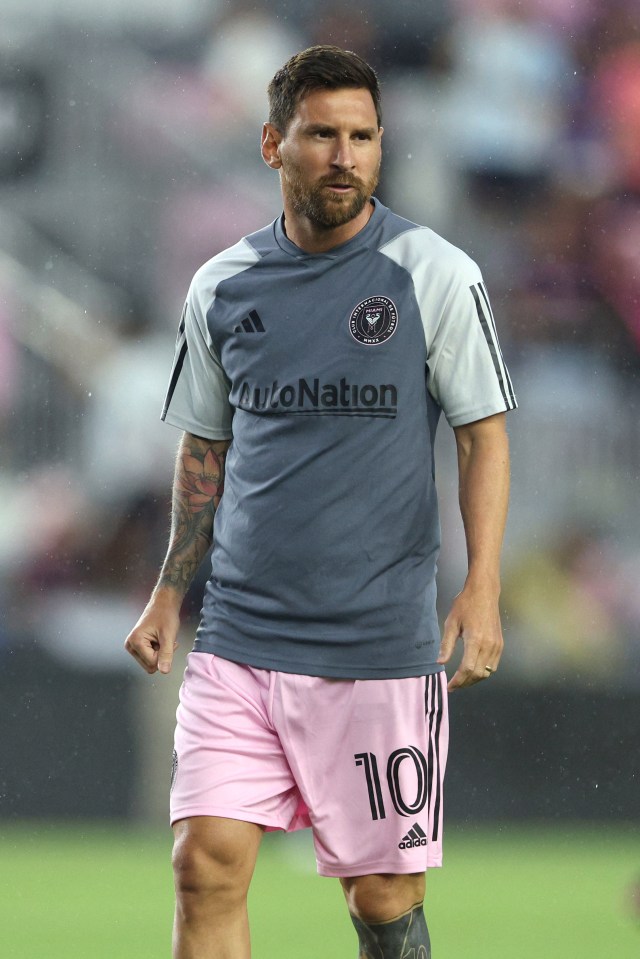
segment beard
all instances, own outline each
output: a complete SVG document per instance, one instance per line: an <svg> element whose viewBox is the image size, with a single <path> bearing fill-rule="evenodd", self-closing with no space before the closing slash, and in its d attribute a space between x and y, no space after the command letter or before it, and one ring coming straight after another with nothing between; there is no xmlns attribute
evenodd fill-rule
<svg viewBox="0 0 640 959"><path fill-rule="evenodd" d="M301 168L290 162L282 170L282 184L288 200L296 214L304 216L317 227L323 229L332 229L348 223L361 213L376 188L379 177L380 163L368 182L347 173L328 175L311 185L304 177ZM333 194L325 189L331 185L346 185L353 188L353 192L345 195Z"/></svg>

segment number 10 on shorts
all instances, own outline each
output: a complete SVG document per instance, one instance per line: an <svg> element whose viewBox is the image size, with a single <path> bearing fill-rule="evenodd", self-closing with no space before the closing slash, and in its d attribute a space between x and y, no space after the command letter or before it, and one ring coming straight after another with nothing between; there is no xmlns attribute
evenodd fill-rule
<svg viewBox="0 0 640 959"><path fill-rule="evenodd" d="M396 812L402 816L413 817L423 809L428 800L428 773L427 762L422 752L416 746L406 746L391 753L387 761L386 776L389 793ZM360 753L354 755L355 765L363 767L368 793L372 817L373 821L386 818L382 787L377 758L374 753ZM408 761L414 765L417 786L415 799L410 803L403 794L400 779L400 770L402 763Z"/></svg>

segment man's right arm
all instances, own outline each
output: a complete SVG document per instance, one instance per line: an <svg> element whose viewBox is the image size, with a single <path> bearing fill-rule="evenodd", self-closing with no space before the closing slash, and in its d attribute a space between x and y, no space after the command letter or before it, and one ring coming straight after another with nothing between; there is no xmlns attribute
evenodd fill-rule
<svg viewBox="0 0 640 959"><path fill-rule="evenodd" d="M213 518L223 492L226 455L230 442L205 439L185 432L178 450L173 487L171 533L169 547L159 578L144 612L125 642L125 648L148 673L169 673L177 640L180 608L185 595L213 540Z"/></svg>

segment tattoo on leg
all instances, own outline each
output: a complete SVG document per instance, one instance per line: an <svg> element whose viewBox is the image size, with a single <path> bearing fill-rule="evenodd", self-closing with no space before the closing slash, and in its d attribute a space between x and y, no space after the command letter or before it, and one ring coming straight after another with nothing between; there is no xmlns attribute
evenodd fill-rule
<svg viewBox="0 0 640 959"><path fill-rule="evenodd" d="M359 959L431 959L430 940L422 903L418 903L406 913L388 922L365 922L351 914L352 921L359 937L360 947Z"/></svg>

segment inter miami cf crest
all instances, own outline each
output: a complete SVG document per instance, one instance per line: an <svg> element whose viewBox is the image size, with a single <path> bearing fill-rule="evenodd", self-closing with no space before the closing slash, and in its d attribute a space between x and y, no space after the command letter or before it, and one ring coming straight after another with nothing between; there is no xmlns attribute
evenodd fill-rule
<svg viewBox="0 0 640 959"><path fill-rule="evenodd" d="M172 756L171 776L170 785L170 791L172 791L174 786L177 772L178 762L178 758L176 750L174 748Z"/></svg>
<svg viewBox="0 0 640 959"><path fill-rule="evenodd" d="M359 342L365 345L379 345L389 339L396 330L398 318L397 310L393 301L384 296L371 296L360 302L351 313L349 328L352 336Z"/></svg>

